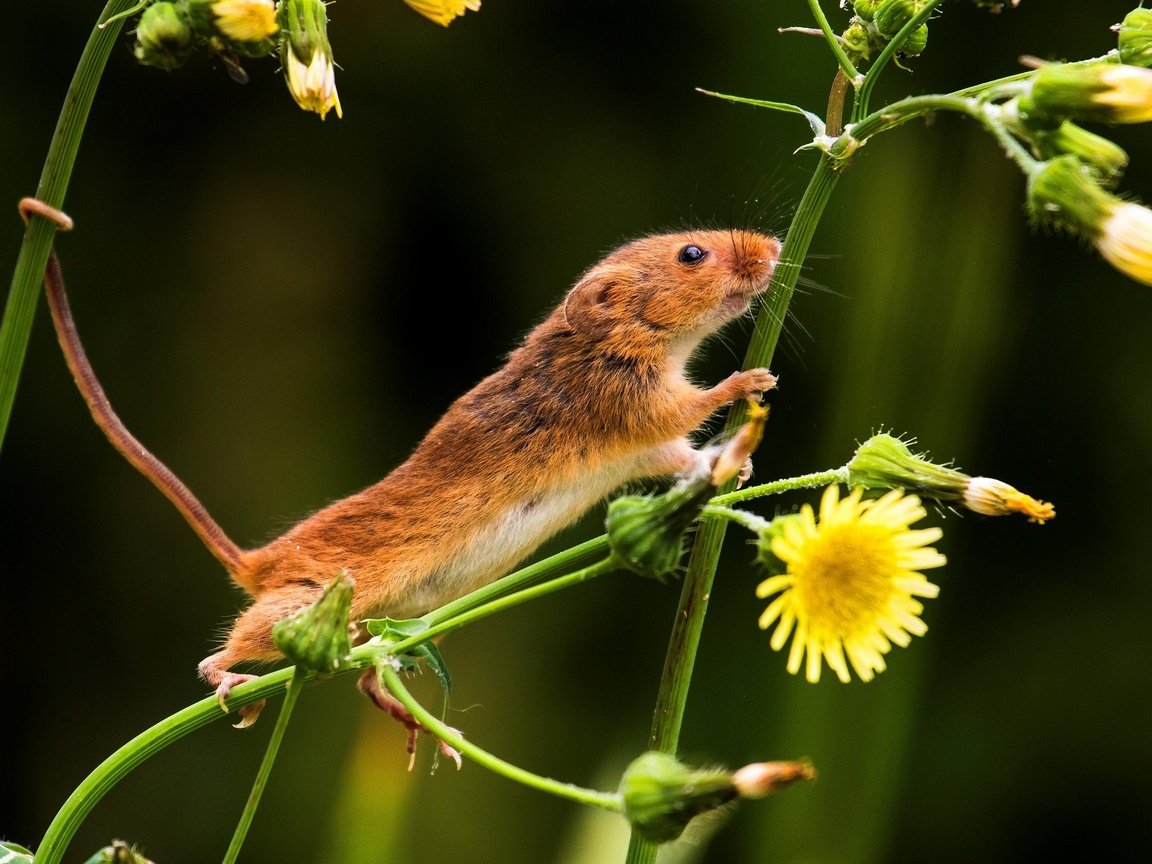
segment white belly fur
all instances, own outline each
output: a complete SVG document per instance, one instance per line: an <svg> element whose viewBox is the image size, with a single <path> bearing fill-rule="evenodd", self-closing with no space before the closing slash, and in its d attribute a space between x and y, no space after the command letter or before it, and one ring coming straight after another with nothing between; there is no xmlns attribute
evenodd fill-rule
<svg viewBox="0 0 1152 864"><path fill-rule="evenodd" d="M638 454L603 466L601 470L584 474L579 481L555 487L532 499L514 503L498 518L483 526L437 571L421 582L425 590L417 605L426 608L436 605L504 575L548 538L573 522L612 492L631 480L651 475L649 454Z"/></svg>

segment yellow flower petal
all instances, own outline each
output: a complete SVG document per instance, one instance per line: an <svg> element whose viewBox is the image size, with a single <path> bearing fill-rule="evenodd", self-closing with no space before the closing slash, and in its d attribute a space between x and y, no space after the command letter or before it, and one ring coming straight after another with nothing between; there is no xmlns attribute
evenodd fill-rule
<svg viewBox="0 0 1152 864"><path fill-rule="evenodd" d="M785 573L764 579L757 588L759 598L774 597L759 619L764 630L776 623L769 646L778 652L791 640L786 667L791 674L798 674L803 666L806 680L818 683L824 662L842 682L850 680L849 667L865 682L886 668L884 656L894 645L905 647L914 635L923 635L928 628L919 617L924 608L917 598L935 598L940 590L919 571L944 565L945 557L928 545L941 538L939 528L911 529L909 525L927 515L917 496L894 490L875 500L862 500L862 490L856 489L841 499L838 487L832 485L821 496L818 522L810 507L802 508L799 518L787 517L772 540L771 551L786 567Z"/></svg>

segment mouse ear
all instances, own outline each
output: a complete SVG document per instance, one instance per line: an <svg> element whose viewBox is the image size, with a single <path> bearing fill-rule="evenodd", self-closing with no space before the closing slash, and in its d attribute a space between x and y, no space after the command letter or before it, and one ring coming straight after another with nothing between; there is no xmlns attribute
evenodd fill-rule
<svg viewBox="0 0 1152 864"><path fill-rule="evenodd" d="M598 267L584 276L569 292L563 303L563 317L568 327L574 331L584 333L593 333L607 324L607 307L609 306L611 289L617 285L619 280L613 272Z"/></svg>

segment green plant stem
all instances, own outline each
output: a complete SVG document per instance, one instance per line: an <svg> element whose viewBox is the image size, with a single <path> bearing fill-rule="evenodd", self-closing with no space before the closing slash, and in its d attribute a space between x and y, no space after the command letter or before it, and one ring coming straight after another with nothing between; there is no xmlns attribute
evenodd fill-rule
<svg viewBox="0 0 1152 864"><path fill-rule="evenodd" d="M971 98L960 97L951 94L910 97L893 103L876 112L865 117L851 128L851 136L862 142L916 118L939 111L950 111L965 115L981 123L1026 174L1034 169L1037 161L1018 140L999 122L988 113L1001 110L996 106Z"/></svg>
<svg viewBox="0 0 1152 864"><path fill-rule="evenodd" d="M235 864L261 799L297 700L303 687L305 674L297 667L286 686L286 695L251 790L229 846L223 860L224 864Z"/></svg>
<svg viewBox="0 0 1152 864"><path fill-rule="evenodd" d="M396 642L389 646L389 652L402 654L419 644L488 616L531 600L563 589L615 570L619 567L611 557L597 563L549 581L489 600L482 604L458 611L453 617L436 620L425 632ZM429 621L430 615L421 620Z"/></svg>
<svg viewBox="0 0 1152 864"><path fill-rule="evenodd" d="M678 749L680 733L697 650L726 527L724 520L710 520L703 523L697 532L670 638L654 714L649 744L650 749L673 753ZM743 368L768 367L774 354L802 264L821 216L838 180L833 161L824 155L810 180L783 245L776 273L777 280L770 297L760 309ZM658 846L633 830L626 860L629 864L650 864L655 861ZM725 432L732 433L746 421L747 408L742 401L734 405L727 418Z"/></svg>
<svg viewBox="0 0 1152 864"><path fill-rule="evenodd" d="M529 772L503 760L467 741L455 730L443 723L417 701L404 686L395 668L383 663L378 669L386 687L416 719L436 736L476 763L515 782L574 802L615 812L621 812L622 804L619 794L601 792L558 781Z"/></svg>
<svg viewBox="0 0 1152 864"><path fill-rule="evenodd" d="M34 215L26 227L0 327L0 447L2 447L12 410L34 318L47 259L57 227L53 221ZM62 107L37 188L36 197L51 207L62 209L68 185L91 105L106 62L121 30L122 22L116 21L103 28L94 28L82 53ZM109 0L98 20L105 21L134 5L135 0Z"/></svg>

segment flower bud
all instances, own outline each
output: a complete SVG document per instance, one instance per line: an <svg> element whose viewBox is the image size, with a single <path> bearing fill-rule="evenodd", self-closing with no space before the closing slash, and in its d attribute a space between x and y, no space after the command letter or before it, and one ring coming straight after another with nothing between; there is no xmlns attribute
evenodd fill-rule
<svg viewBox="0 0 1152 864"><path fill-rule="evenodd" d="M881 0L853 0L852 4L855 15L865 22L870 22L874 20L875 14Z"/></svg>
<svg viewBox="0 0 1152 864"><path fill-rule="evenodd" d="M1020 513L1028 516L1031 523L1043 524L1056 516L1052 503L1039 501L1003 482L992 478L976 477L971 479L965 490L963 500L966 508L985 515L998 516L1013 513Z"/></svg>
<svg viewBox="0 0 1152 864"><path fill-rule="evenodd" d="M928 27L927 23L923 23L911 33L901 47L900 52L905 55L911 57L917 56L923 53L926 48L928 37Z"/></svg>
<svg viewBox="0 0 1152 864"><path fill-rule="evenodd" d="M279 10L278 22L282 32L279 49L287 85L294 99L301 108L318 113L323 120L331 109L335 109L337 117L342 117L342 109L336 87L334 65L331 48L327 35L327 17L324 3L320 0L283 0Z"/></svg>
<svg viewBox="0 0 1152 864"><path fill-rule="evenodd" d="M194 47L193 31L184 13L172 2L157 2L147 8L138 22L134 55L143 64L169 70L183 65L191 55Z"/></svg>
<svg viewBox="0 0 1152 864"><path fill-rule="evenodd" d="M840 36L847 55L855 62L869 59L873 50L873 40L867 25L855 20Z"/></svg>
<svg viewBox="0 0 1152 864"><path fill-rule="evenodd" d="M1069 153L1091 168L1102 184L1111 186L1117 181L1128 163L1128 155L1123 149L1108 139L1084 129L1070 120L1066 120L1054 129L1035 132L1031 136L1039 156L1045 160Z"/></svg>
<svg viewBox="0 0 1152 864"><path fill-rule="evenodd" d="M847 466L850 485L870 489L885 489L898 488L940 501L959 501L969 510L986 515L997 516L1019 513L1027 515L1032 522L1042 523L1056 516L1051 504L1034 499L1002 481L983 477L974 478L949 466L933 463L921 455L913 454L905 442L891 435L882 433L874 436L860 446Z"/></svg>
<svg viewBox="0 0 1152 864"><path fill-rule="evenodd" d="M760 798L776 792L800 780L812 781L816 778L815 769L807 762L787 761L789 762L765 762L746 765L733 773L731 779L734 787L741 798L750 799Z"/></svg>
<svg viewBox="0 0 1152 864"><path fill-rule="evenodd" d="M719 487L738 476L746 463L761 441L769 412L767 406L749 403L749 421L741 427L720 453L713 466L711 474L712 486Z"/></svg>
<svg viewBox="0 0 1152 864"><path fill-rule="evenodd" d="M879 433L861 444L847 465L849 486L870 489L885 489L898 488L917 492L939 500L956 500L961 497L969 476L944 465L938 465L919 455L913 454L905 442L887 433Z"/></svg>
<svg viewBox="0 0 1152 864"><path fill-rule="evenodd" d="M650 751L635 759L624 773L619 789L624 805L624 814L637 832L653 842L664 843L677 839L695 816L717 808L739 797L756 798L771 794L799 780L811 780L816 775L809 764L794 762L772 762L749 765L732 773L719 769L695 769L680 763L672 754Z"/></svg>
<svg viewBox="0 0 1152 864"><path fill-rule="evenodd" d="M1128 13L1121 24L1116 27L1118 34L1118 51L1121 62L1125 64L1142 67L1152 67L1152 9L1138 8Z"/></svg>
<svg viewBox="0 0 1152 864"><path fill-rule="evenodd" d="M636 831L654 843L664 843L677 839L692 819L701 813L715 809L736 798L738 794L728 773L721 770L701 770L688 768L670 754L652 751L642 755L632 762L624 773L619 790L624 803L624 814Z"/></svg>
<svg viewBox="0 0 1152 864"><path fill-rule="evenodd" d="M349 617L355 581L343 570L326 588L317 601L289 618L276 623L273 628L273 639L277 647L290 661L306 670L322 674L334 672L340 669L351 651L351 627Z"/></svg>
<svg viewBox="0 0 1152 864"><path fill-rule="evenodd" d="M275 47L272 37L278 33L280 28L276 20L276 7L273 0L187 0L190 18L193 28L206 37L211 45L218 50L229 50L248 57L261 57L272 53Z"/></svg>
<svg viewBox="0 0 1152 864"><path fill-rule="evenodd" d="M431 21L446 27L456 18L463 15L466 10L479 11L481 4L481 0L403 0L407 5Z"/></svg>
<svg viewBox="0 0 1152 864"><path fill-rule="evenodd" d="M1041 66L1035 73L1026 92L1018 100L1018 113L1024 124L1034 127L1054 126L1068 116L1117 123L1138 123L1152 120L1152 69L1102 62L1085 65L1052 63Z"/></svg>
<svg viewBox="0 0 1152 864"><path fill-rule="evenodd" d="M895 37L904 26L918 13L926 6L926 0L880 0L874 15L874 22L879 33L889 39ZM926 42L926 33L923 40Z"/></svg>
<svg viewBox="0 0 1152 864"><path fill-rule="evenodd" d="M662 495L648 496L633 495L620 497L610 502L605 522L610 548L619 566L638 574L662 580L676 568L683 554L684 537L703 506L716 493L708 475L696 475L676 485Z"/></svg>
<svg viewBox="0 0 1152 864"><path fill-rule="evenodd" d="M1120 199L1104 191L1093 178L1089 169L1073 156L1062 156L1040 164L1030 176L1028 192L1030 209L1039 220L1050 222L1087 237L1107 261L1120 271L1144 284L1152 285L1152 211L1137 204Z"/></svg>

